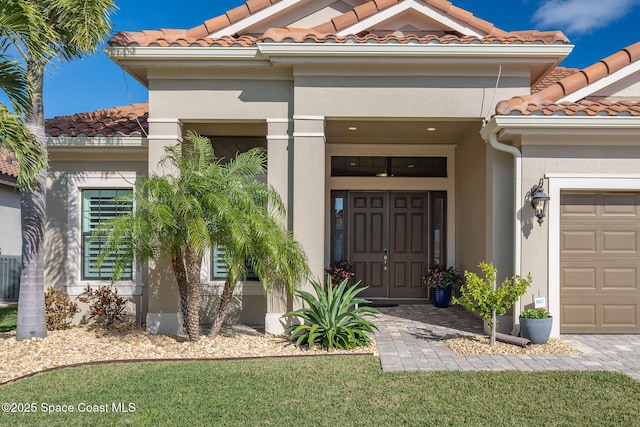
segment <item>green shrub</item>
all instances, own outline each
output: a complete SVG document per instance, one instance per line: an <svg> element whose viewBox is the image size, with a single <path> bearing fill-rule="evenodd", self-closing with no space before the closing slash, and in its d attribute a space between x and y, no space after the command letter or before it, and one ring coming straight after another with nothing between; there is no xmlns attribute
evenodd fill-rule
<svg viewBox="0 0 640 427"><path fill-rule="evenodd" d="M496 316L503 315L521 296L525 294L526 290L532 283L532 278L529 274L526 279L516 275L505 279L500 286L496 286L496 276L497 270L493 265L482 262L478 265L486 278L483 279L473 272L465 271L466 284L461 287L461 297L452 299L453 304L460 304L468 310L479 314L481 318L488 322L489 329L491 330L491 345L495 344L495 336L497 325Z"/></svg>
<svg viewBox="0 0 640 427"><path fill-rule="evenodd" d="M89 304L89 319L93 319L96 323L101 324L108 328L112 327L118 322L123 322L125 317L126 299L118 294L117 289L110 286L102 286L94 290L88 284L83 293L78 298L81 302Z"/></svg>
<svg viewBox="0 0 640 427"><path fill-rule="evenodd" d="M77 303L70 300L66 293L64 293L59 289L50 286L45 293L45 316L47 328L49 330L61 330L69 328L73 317L79 310Z"/></svg>
<svg viewBox="0 0 640 427"><path fill-rule="evenodd" d="M310 306L286 313L283 317L298 317L304 320L305 324L297 325L292 325L287 328L291 340L297 346L306 344L310 347L318 346L324 349L348 349L368 345L371 341L367 334L378 328L365 317L375 317L378 312L375 308L360 305L369 301L355 296L366 288L359 288L358 284L348 287L349 281L344 279L338 286L332 286L331 276L328 276L326 289L320 283L311 282L317 296L303 291L296 291L296 295L305 301Z"/></svg>
<svg viewBox="0 0 640 427"><path fill-rule="evenodd" d="M535 319L540 319L549 318L550 316L548 311L544 308L541 308L537 309L528 309L523 311L520 315L520 317L524 318Z"/></svg>

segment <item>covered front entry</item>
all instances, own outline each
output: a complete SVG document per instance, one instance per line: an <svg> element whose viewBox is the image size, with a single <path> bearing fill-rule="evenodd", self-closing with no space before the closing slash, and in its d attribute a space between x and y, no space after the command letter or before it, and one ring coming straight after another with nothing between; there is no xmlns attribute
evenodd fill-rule
<svg viewBox="0 0 640 427"><path fill-rule="evenodd" d="M343 231L345 238L347 258L354 267L356 279L369 288L361 294L369 298L428 298L428 289L422 284L422 277L427 265L431 263L445 263L446 192L365 191L344 192Z"/></svg>

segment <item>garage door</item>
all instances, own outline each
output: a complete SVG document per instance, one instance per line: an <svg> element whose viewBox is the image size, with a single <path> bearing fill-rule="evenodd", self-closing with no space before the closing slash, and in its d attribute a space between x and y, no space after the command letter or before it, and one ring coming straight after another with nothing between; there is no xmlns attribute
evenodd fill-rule
<svg viewBox="0 0 640 427"><path fill-rule="evenodd" d="M568 193L561 193L561 214L560 269L561 295L560 328L562 333L640 333L640 193Z"/></svg>

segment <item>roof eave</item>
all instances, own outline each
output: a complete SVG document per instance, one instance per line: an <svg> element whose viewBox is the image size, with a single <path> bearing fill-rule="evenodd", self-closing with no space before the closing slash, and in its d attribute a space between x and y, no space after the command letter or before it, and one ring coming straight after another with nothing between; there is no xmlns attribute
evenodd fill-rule
<svg viewBox="0 0 640 427"><path fill-rule="evenodd" d="M560 115L549 116L535 115L498 115L491 118L481 131L484 138L490 133L500 133L501 137L506 137L528 133L534 133L563 132L570 131L575 133L590 132L601 130L605 131L609 134L637 134L640 127L640 116L576 115L572 116Z"/></svg>

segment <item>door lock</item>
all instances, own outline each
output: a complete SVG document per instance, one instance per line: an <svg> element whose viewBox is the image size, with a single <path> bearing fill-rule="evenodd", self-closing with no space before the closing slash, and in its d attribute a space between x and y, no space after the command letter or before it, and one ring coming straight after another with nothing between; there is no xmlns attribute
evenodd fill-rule
<svg viewBox="0 0 640 427"><path fill-rule="evenodd" d="M383 270L386 271L387 269L387 262L388 258L387 254L387 250L385 247L384 252L383 260L384 262Z"/></svg>

